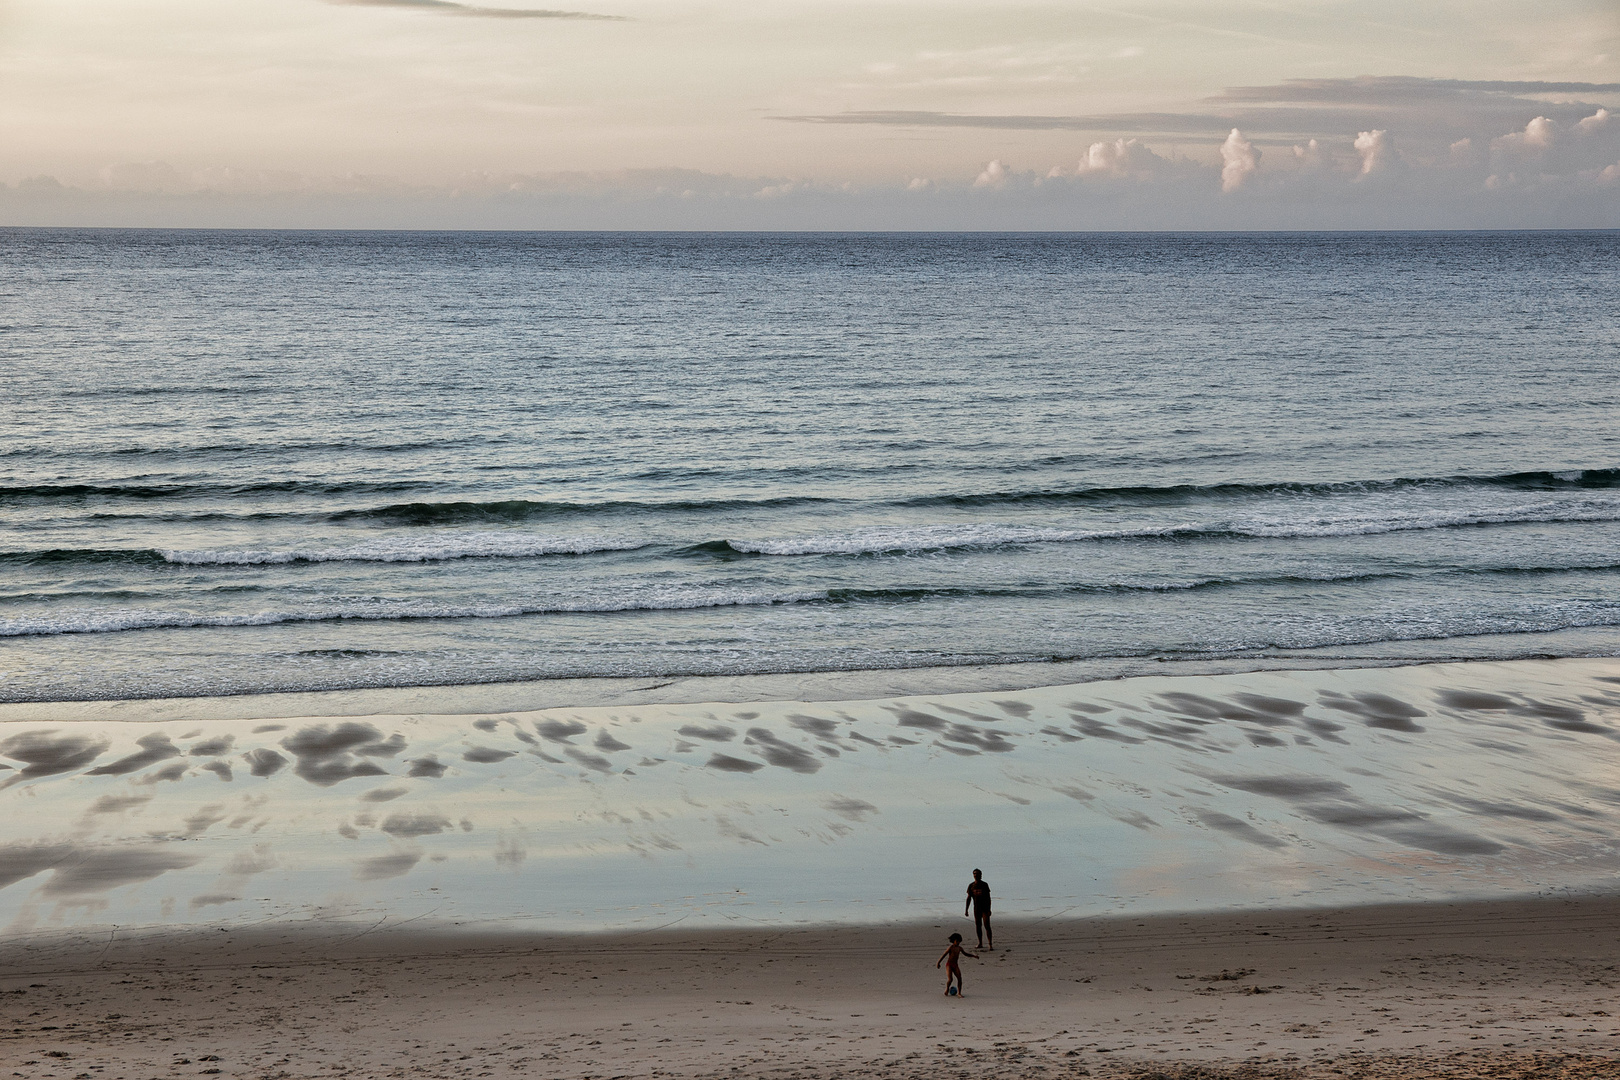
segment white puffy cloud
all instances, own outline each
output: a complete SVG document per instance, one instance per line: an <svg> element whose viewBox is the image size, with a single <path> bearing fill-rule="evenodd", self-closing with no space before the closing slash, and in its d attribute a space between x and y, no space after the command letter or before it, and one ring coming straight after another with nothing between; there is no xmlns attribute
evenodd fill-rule
<svg viewBox="0 0 1620 1080"><path fill-rule="evenodd" d="M1616 153L1620 151L1620 124L1613 123L1608 108L1599 108L1577 121L1565 124L1545 116L1536 116L1522 129L1491 140L1493 163L1498 173L1516 173L1522 178L1579 175L1592 175L1612 162Z"/></svg>
<svg viewBox="0 0 1620 1080"><path fill-rule="evenodd" d="M1308 175L1318 175L1330 171L1334 165L1332 155L1324 149L1318 140L1313 138L1308 140L1305 144L1296 144L1291 147L1297 173Z"/></svg>
<svg viewBox="0 0 1620 1080"><path fill-rule="evenodd" d="M983 188L998 189L1006 186L1011 177L1010 171L998 160L992 160L977 177L972 185L977 188Z"/></svg>
<svg viewBox="0 0 1620 1080"><path fill-rule="evenodd" d="M1078 165L1078 175L1104 175L1117 177L1149 175L1168 163L1136 138L1120 138L1111 142L1101 141L1092 143Z"/></svg>
<svg viewBox="0 0 1620 1080"><path fill-rule="evenodd" d="M1239 189L1258 168L1261 152L1234 126L1220 149L1223 165L1221 176L1223 193Z"/></svg>
<svg viewBox="0 0 1620 1080"><path fill-rule="evenodd" d="M1544 116L1538 116L1528 122L1522 131L1509 133L1492 141L1493 148L1513 152L1534 152L1549 150L1559 138L1559 126L1556 121Z"/></svg>
<svg viewBox="0 0 1620 1080"><path fill-rule="evenodd" d="M1584 135L1594 134L1606 128L1611 121L1611 113L1605 108L1599 108L1594 114L1579 121L1574 127L1577 132Z"/></svg>
<svg viewBox="0 0 1620 1080"><path fill-rule="evenodd" d="M1368 176L1390 169L1398 163L1393 138L1385 129L1375 129L1358 133L1353 145L1362 158L1360 172L1362 176Z"/></svg>

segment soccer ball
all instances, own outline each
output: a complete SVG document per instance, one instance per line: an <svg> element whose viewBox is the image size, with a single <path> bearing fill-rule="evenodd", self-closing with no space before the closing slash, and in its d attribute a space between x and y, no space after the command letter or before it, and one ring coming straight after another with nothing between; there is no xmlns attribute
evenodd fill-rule
<svg viewBox="0 0 1620 1080"><path fill-rule="evenodd" d="M947 988L947 994L954 997L957 993L957 989L953 986Z"/></svg>

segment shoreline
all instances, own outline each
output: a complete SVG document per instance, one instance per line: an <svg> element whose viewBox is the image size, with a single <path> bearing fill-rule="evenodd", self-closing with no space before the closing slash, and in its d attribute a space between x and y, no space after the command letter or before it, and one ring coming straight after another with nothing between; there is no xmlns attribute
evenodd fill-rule
<svg viewBox="0 0 1620 1080"><path fill-rule="evenodd" d="M931 963L944 936L967 920L804 929L680 930L557 937L535 933L465 935L399 927L368 934L316 926L171 931L122 940L86 929L43 950L17 939L0 946L0 1062L24 1078L97 1073L187 1076L211 1068L226 1076L466 1076L497 1068L560 1077L863 1076L1133 1077L1198 1065L1225 1069L1198 1077L1602 1077L1616 1068L1615 961L1620 951L1620 896L1379 905L1184 915L1132 915L998 924L1000 948L965 963L967 998L943 998Z"/></svg>
<svg viewBox="0 0 1620 1080"><path fill-rule="evenodd" d="M558 709L723 703L870 701L931 695L1014 692L1152 677L1236 676L1274 672L1348 671L1449 665L1590 662L1618 659L1616 654L1593 652L1573 655L1487 656L1337 656L1303 655L1185 660L1126 658L723 675L558 678L519 681L164 697L72 699L0 702L0 722L255 720L296 716L351 717L379 715L451 716Z"/></svg>

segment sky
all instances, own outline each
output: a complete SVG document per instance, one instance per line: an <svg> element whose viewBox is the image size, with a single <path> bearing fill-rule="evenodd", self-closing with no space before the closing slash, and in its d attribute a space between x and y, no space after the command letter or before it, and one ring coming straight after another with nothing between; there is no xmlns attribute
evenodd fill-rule
<svg viewBox="0 0 1620 1080"><path fill-rule="evenodd" d="M1120 0L1106 4L937 0L542 0L575 6L548 9L513 0L0 0L0 224L261 227L808 229L1620 228L1620 4L1613 0Z"/></svg>

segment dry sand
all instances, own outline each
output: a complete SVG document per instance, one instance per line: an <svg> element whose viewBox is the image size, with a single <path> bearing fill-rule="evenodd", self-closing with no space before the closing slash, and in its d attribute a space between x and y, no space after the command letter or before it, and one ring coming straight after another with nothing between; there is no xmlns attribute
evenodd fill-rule
<svg viewBox="0 0 1620 1080"><path fill-rule="evenodd" d="M1391 906L1332 910L1002 924L998 950L965 962L966 999L945 998L934 961L957 923L812 930L663 931L611 936L477 935L411 927L278 926L247 930L38 933L0 943L0 1076L67 1078L224 1077L1070 1077L1620 1077L1620 899L1584 898Z"/></svg>

